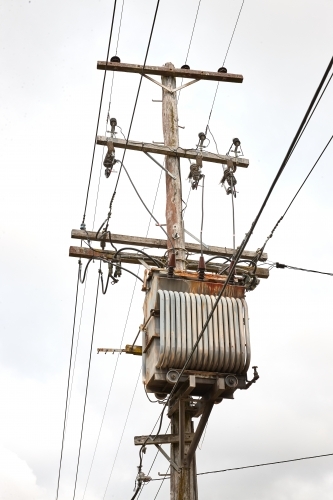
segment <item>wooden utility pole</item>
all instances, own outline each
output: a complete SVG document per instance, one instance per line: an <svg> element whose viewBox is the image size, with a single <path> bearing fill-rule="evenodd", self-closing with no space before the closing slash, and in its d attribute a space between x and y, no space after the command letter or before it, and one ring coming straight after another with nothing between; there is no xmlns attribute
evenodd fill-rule
<svg viewBox="0 0 333 500"><path fill-rule="evenodd" d="M166 174L166 216L167 232L172 238L176 255L176 270L185 271L185 248L184 225L182 215L182 191L180 171L180 157L165 155L165 167L175 178ZM170 466L170 500L196 500L197 482L195 470L195 457L189 468L181 467L178 473L174 467ZM164 145L176 150L179 146L178 111L176 92L171 92L162 88L162 117L163 123ZM194 430L191 415L185 410L185 401L179 400L179 407L178 412L171 415L171 433L179 435L181 427L183 433L190 433ZM183 464L185 450L181 449L182 443L171 443L171 460L177 464ZM161 75L162 86L172 89L176 89L176 78L172 76L165 76ZM173 64L169 62L164 65L168 68L174 68ZM172 251L170 241L167 248ZM188 443L183 446L188 448Z"/></svg>
<svg viewBox="0 0 333 500"><path fill-rule="evenodd" d="M176 254L176 269L181 271L185 270L185 249L184 226L182 216L182 190L180 172L180 161L179 157L165 155L165 167L173 176L166 175L166 216L167 234L171 236ZM164 145L176 151L179 146L178 119L177 98L176 92L171 92L163 88L162 91L162 117L163 123ZM170 89L176 89L176 78L173 76L162 76L162 85ZM166 68L174 68L173 63L166 63ZM172 249L171 244L168 240L168 247L169 253Z"/></svg>
<svg viewBox="0 0 333 500"><path fill-rule="evenodd" d="M224 399L232 399L235 389L248 389L259 377L255 367L254 378L250 381L246 380L250 361L250 350L247 309L245 301L245 289L253 290L258 281L257 277L268 278L269 271L256 266L257 260L266 261L268 255L247 251L243 251L242 258L248 259L249 265L236 267L236 282L228 285L210 326L209 330L197 346L197 351L186 371L181 371L207 315L212 307L212 301L221 290L226 278L215 258L224 257L230 260L234 253L234 249L204 245L204 253L213 257L207 265L206 274L197 276L198 262L186 258L186 252L202 254L202 245L185 242L185 230L182 215L182 190L180 170L180 157L198 162L193 166L201 168L202 162L225 164L231 176L238 167L249 167L248 159L204 151L203 143L199 143L195 149L185 150L179 146L177 91L201 80L240 83L244 80L241 75L227 73L224 67L215 72L192 70L188 67L176 68L170 62L162 66L143 66L112 61L113 57L110 62L98 62L97 67L101 70L137 73L162 87L162 117L164 144L159 144L119 139L111 132L111 137L96 136L97 144L108 145L108 149L125 148L143 152L166 172L166 226L167 240L112 234L105 229L95 233L82 229L72 231L72 238L99 242L101 248L70 247L70 256L88 259L104 259L109 261L109 278L114 279L113 265L141 263L147 268L142 289L145 295L142 346L128 345L124 349L100 348L100 352L122 352L144 356L143 369L145 388L159 399L164 399L169 393L168 416L171 421L171 434L151 436L138 436L133 439L136 446L155 445L170 463L170 500L198 500L198 494L195 451L201 438L213 407ZM123 252L124 248L117 251L105 249L107 242L140 247L168 249L168 256L175 254L175 263L163 267L162 257ZM164 166L148 154L165 155ZM176 77L192 80L176 88ZM162 448L161 444L170 445L171 451L170 455ZM140 469L140 481L149 480ZM161 83L147 75L160 75ZM200 418L200 421L194 430L193 418Z"/></svg>

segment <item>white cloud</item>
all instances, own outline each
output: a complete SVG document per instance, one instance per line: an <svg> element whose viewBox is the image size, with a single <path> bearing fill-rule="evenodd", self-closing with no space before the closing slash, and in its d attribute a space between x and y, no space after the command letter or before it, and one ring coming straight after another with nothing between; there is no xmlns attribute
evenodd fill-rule
<svg viewBox="0 0 333 500"><path fill-rule="evenodd" d="M0 500L47 500L50 498L44 489L37 485L37 482L35 474L26 461L21 458L13 452L0 445Z"/></svg>

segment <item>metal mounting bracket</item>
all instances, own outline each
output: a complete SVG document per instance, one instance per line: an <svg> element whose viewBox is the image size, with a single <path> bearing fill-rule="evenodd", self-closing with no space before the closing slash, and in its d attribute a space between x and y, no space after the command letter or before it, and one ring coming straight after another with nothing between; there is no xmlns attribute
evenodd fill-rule
<svg viewBox="0 0 333 500"><path fill-rule="evenodd" d="M163 449L161 446L155 443L155 445L158 449L164 456L169 462L172 467L179 473L180 472L180 468L177 465L169 456Z"/></svg>
<svg viewBox="0 0 333 500"><path fill-rule="evenodd" d="M198 79L193 80L174 89L167 87L149 76L145 74L143 74L144 77L156 84L168 92L173 93L174 93L182 89L199 81Z"/></svg>

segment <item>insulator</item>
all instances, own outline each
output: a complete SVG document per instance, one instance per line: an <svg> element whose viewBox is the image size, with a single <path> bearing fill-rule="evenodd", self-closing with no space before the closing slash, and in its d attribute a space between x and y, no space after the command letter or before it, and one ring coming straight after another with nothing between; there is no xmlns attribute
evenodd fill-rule
<svg viewBox="0 0 333 500"><path fill-rule="evenodd" d="M219 73L227 73L227 69L224 67L220 67L218 70Z"/></svg>
<svg viewBox="0 0 333 500"><path fill-rule="evenodd" d="M116 55L112 57L111 56L110 62L120 63L121 62L120 58Z"/></svg>
<svg viewBox="0 0 333 500"><path fill-rule="evenodd" d="M174 269L176 266L176 257L174 252L172 252L169 259L168 266L168 272L167 277L169 278L173 278L174 276Z"/></svg>
<svg viewBox="0 0 333 500"><path fill-rule="evenodd" d="M107 168L111 168L111 170L115 163L115 155L114 151L110 152L108 151L103 162L103 165Z"/></svg>
<svg viewBox="0 0 333 500"><path fill-rule="evenodd" d="M234 146L238 148L239 147L241 143L239 139L237 138L233 138L233 141L232 139Z"/></svg>
<svg viewBox="0 0 333 500"><path fill-rule="evenodd" d="M181 69L190 70L190 66L187 64L183 64L185 65L181 66Z"/></svg>
<svg viewBox="0 0 333 500"><path fill-rule="evenodd" d="M111 174L112 170L110 167L106 167L108 168L105 168L105 177L108 178L109 178L110 174Z"/></svg>
<svg viewBox="0 0 333 500"><path fill-rule="evenodd" d="M205 276L205 269L206 269L204 257L201 255L199 259L198 266L198 276L199 280L204 280Z"/></svg>

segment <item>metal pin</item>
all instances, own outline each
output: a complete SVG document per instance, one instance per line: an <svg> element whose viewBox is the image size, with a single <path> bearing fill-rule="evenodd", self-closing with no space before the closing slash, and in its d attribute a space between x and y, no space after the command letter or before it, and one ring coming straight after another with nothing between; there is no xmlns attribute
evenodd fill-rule
<svg viewBox="0 0 333 500"><path fill-rule="evenodd" d="M152 102L162 102L162 100L160 100L152 99Z"/></svg>

